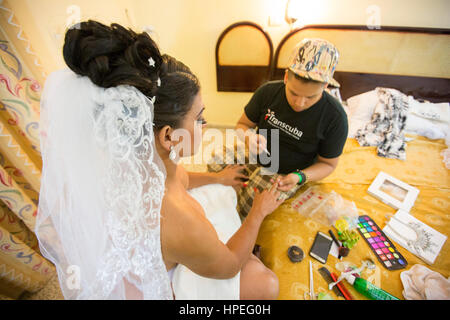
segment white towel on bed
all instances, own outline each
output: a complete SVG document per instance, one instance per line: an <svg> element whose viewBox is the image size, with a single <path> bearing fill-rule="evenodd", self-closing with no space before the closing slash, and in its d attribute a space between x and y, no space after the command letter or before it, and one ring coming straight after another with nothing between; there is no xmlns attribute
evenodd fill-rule
<svg viewBox="0 0 450 320"><path fill-rule="evenodd" d="M404 289L402 293L406 300L450 300L450 277L446 279L440 274L420 264L416 264L409 269L409 270L401 272L400 276Z"/></svg>
<svg viewBox="0 0 450 320"><path fill-rule="evenodd" d="M236 193L232 187L216 184L212 184L189 190L190 195L199 202L202 206L208 219L214 227L220 240L225 243L238 230L241 225L241 221L238 213L236 209L237 201ZM172 284L176 300L237 300L240 296L240 273L232 278L223 280L206 278L196 274L184 266L179 264L175 269Z"/></svg>

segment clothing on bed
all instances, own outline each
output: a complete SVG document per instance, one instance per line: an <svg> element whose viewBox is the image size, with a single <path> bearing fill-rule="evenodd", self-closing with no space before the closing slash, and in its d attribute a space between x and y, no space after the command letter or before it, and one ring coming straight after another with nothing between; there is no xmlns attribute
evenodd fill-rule
<svg viewBox="0 0 450 320"><path fill-rule="evenodd" d="M382 157L406 160L406 143L404 133L408 112L409 105L407 96L397 90L384 88L377 88L378 102L372 115L371 122L367 124L364 128L358 130L355 137L361 146L378 146L377 151L378 155Z"/></svg>
<svg viewBox="0 0 450 320"><path fill-rule="evenodd" d="M412 96L408 96L409 109L405 129L405 133L414 134L426 137L433 140L438 139L444 139L448 135L450 119L450 106L448 102L444 103L432 103L425 101L419 101ZM343 104L349 118L349 138L355 138L358 129L363 129L371 120L375 108L378 102L378 87L376 89L356 95L346 100Z"/></svg>
<svg viewBox="0 0 450 320"><path fill-rule="evenodd" d="M432 140L445 139L447 147L450 147L450 105L448 102L442 103L433 103L426 101L416 99L412 96L408 96L408 109L406 123L403 130L405 134L422 136ZM394 92L399 92L393 89L388 89L379 87L373 90L359 94L347 99L343 104L349 117L349 138L356 138L357 132L365 129L371 122L372 116L379 101L379 90L390 90ZM450 148L441 152L445 166L450 169ZM405 140L410 141L409 137Z"/></svg>

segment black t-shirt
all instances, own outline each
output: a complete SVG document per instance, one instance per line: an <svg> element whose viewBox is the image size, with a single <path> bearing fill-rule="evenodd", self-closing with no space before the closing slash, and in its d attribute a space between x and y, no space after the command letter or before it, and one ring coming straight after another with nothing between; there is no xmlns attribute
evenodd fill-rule
<svg viewBox="0 0 450 320"><path fill-rule="evenodd" d="M267 129L267 149L271 152L271 134L270 129L279 129L279 168L278 173L285 174L311 166L315 162L317 155L326 158L334 158L341 155L348 133L348 123L345 111L340 103L324 90L320 100L308 109L298 112L294 111L288 103L285 91L285 85L283 81L271 81L258 88L245 108L245 114L251 121L257 123L259 133L261 129ZM269 167L270 163L263 166ZM261 164L259 157L257 161ZM272 157L276 155L271 153Z"/></svg>

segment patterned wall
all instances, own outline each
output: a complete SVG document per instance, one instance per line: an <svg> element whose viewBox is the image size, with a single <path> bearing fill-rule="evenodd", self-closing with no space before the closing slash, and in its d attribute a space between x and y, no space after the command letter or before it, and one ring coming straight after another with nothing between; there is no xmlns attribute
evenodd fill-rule
<svg viewBox="0 0 450 320"><path fill-rule="evenodd" d="M34 292L42 288L55 273L54 266L41 256L37 240L33 232L35 224L39 194L41 169L42 165L38 135L39 125L39 105L42 86L35 78L33 72L38 66L38 61L31 50L30 43L6 1L0 5L1 22L0 37L0 218L0 293L16 299L24 291ZM33 68L28 67L31 62Z"/></svg>

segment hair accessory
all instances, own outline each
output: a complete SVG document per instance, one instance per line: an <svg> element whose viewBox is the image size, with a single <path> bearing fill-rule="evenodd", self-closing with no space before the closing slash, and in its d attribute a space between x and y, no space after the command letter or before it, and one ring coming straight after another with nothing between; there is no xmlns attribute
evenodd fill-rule
<svg viewBox="0 0 450 320"><path fill-rule="evenodd" d="M158 76L157 82L157 86L160 87L161 83L161 81L159 77Z"/></svg>
<svg viewBox="0 0 450 320"><path fill-rule="evenodd" d="M155 104L156 98L156 96L153 96L150 100L152 104Z"/></svg>
<svg viewBox="0 0 450 320"><path fill-rule="evenodd" d="M151 67L154 67L155 66L155 62L151 56L148 60L148 62Z"/></svg>
<svg viewBox="0 0 450 320"><path fill-rule="evenodd" d="M335 87L340 87L339 83L332 78L339 58L339 53L335 46L327 40L316 38L310 39L306 38L298 43L292 52L289 60L288 69L303 78L310 79L329 84Z"/></svg>

